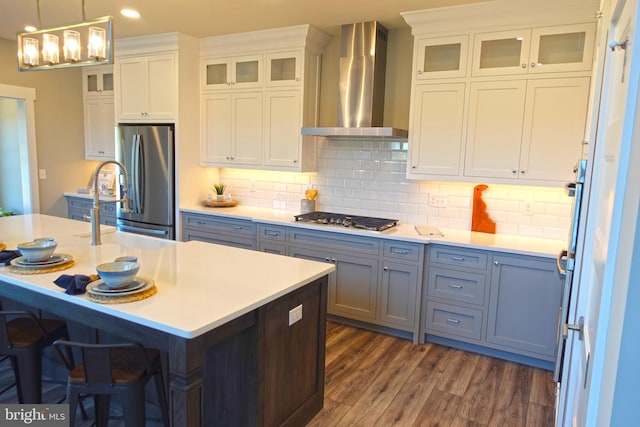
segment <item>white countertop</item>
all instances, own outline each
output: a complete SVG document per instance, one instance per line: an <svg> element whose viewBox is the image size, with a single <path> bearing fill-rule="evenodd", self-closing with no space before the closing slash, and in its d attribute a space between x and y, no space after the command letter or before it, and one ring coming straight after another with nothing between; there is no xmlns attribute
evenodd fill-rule
<svg viewBox="0 0 640 427"><path fill-rule="evenodd" d="M66 192L65 191L64 196L69 197L74 197L91 200L92 202L94 199L94 195L92 194L82 193L70 192ZM115 196L113 196L101 195L103 194L99 195L99 200L108 201L114 201L116 200Z"/></svg>
<svg viewBox="0 0 640 427"><path fill-rule="evenodd" d="M0 266L0 280L86 307L185 338L192 338L251 311L333 271L335 267L330 264L199 242L177 242L117 231L112 227L102 226L102 245L94 246L90 244L90 224L67 219L42 215L21 215L0 218L0 240L10 249L15 249L18 243L41 237L54 237L58 243L56 253L72 255L75 263L71 269L44 274L26 275L11 273L7 267ZM52 282L62 274L95 274L95 266L125 255L136 255L141 266L138 276L155 280L157 294L143 300L120 304L100 304L87 300L83 295L71 296Z"/></svg>
<svg viewBox="0 0 640 427"><path fill-rule="evenodd" d="M429 224L408 224L400 223L395 227L381 232L362 230L337 226L319 225L295 221L294 216L300 212L240 206L225 208L215 208L198 205L182 206L180 211L198 213L252 220L258 222L307 228L370 237L392 239L429 244L440 244L518 254L555 258L560 251L567 246L565 241L501 234L493 234L463 230L451 229L438 227L445 237L421 236L416 229L416 225L425 227Z"/></svg>

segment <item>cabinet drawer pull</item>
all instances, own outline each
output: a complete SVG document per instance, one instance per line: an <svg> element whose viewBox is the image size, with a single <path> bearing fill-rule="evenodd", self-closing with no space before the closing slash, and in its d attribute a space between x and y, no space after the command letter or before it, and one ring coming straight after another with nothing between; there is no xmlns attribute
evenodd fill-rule
<svg viewBox="0 0 640 427"><path fill-rule="evenodd" d="M404 255L408 255L409 253L409 251L407 250L397 249L393 249L393 253Z"/></svg>
<svg viewBox="0 0 640 427"><path fill-rule="evenodd" d="M201 225L205 225L206 223L206 221L198 220L197 223Z"/></svg>
<svg viewBox="0 0 640 427"><path fill-rule="evenodd" d="M233 226L232 228L235 230L241 230L244 228L241 226Z"/></svg>
<svg viewBox="0 0 640 427"><path fill-rule="evenodd" d="M457 319L447 318L447 322L455 324L459 324L460 322L461 321Z"/></svg>
<svg viewBox="0 0 640 427"><path fill-rule="evenodd" d="M265 235L277 237L281 234L279 232L275 231L266 231Z"/></svg>
<svg viewBox="0 0 640 427"><path fill-rule="evenodd" d="M462 285L456 284L449 284L448 286L451 288L458 289L462 289L463 287Z"/></svg>
<svg viewBox="0 0 640 427"><path fill-rule="evenodd" d="M465 259L464 257L460 256L452 256L451 259L455 261L464 261Z"/></svg>

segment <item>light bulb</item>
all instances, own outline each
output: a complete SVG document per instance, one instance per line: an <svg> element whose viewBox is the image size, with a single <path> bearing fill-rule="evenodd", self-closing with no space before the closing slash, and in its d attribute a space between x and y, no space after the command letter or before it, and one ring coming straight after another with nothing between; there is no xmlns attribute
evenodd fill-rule
<svg viewBox="0 0 640 427"><path fill-rule="evenodd" d="M42 53L43 61L52 64L57 64L59 61L59 52L58 37L54 35L48 34L43 34L43 46Z"/></svg>
<svg viewBox="0 0 640 427"><path fill-rule="evenodd" d="M104 59L106 56L106 32L104 29L96 27L89 27L88 57L99 59Z"/></svg>
<svg viewBox="0 0 640 427"><path fill-rule="evenodd" d="M76 31L70 30L64 30L64 57L66 61L73 62L77 62L81 60L80 39L80 33Z"/></svg>
<svg viewBox="0 0 640 427"><path fill-rule="evenodd" d="M37 39L31 38L23 38L23 64L31 66L35 66L39 65L39 43Z"/></svg>

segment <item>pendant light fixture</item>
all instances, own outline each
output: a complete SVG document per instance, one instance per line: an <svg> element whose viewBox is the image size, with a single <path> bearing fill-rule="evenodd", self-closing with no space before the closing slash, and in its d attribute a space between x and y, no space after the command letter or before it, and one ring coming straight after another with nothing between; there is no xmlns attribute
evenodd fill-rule
<svg viewBox="0 0 640 427"><path fill-rule="evenodd" d="M39 28L33 31L22 32L17 34L18 68L19 72L61 68L75 66L88 66L113 63L113 51L112 16L107 16L86 22L85 0L82 0L82 22L58 27L43 29L41 23L40 0L36 0ZM59 40L63 40L62 55L60 55Z"/></svg>

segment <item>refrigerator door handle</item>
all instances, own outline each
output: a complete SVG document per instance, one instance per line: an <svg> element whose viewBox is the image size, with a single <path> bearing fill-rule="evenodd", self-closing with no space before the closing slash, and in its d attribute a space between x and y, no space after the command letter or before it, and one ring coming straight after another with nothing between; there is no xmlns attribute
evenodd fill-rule
<svg viewBox="0 0 640 427"><path fill-rule="evenodd" d="M138 135L138 167L139 171L138 184L138 193L139 213L143 213L143 208L145 204L146 173L145 166L146 161L145 160L144 141L142 135Z"/></svg>
<svg viewBox="0 0 640 427"><path fill-rule="evenodd" d="M134 213L140 213L140 168L140 135L136 134L133 138L132 151L132 185L132 195L133 209Z"/></svg>
<svg viewBox="0 0 640 427"><path fill-rule="evenodd" d="M128 231L152 235L163 236L167 236L168 232L165 230L151 229L139 227L130 226L122 224L118 224L118 229L124 231Z"/></svg>

